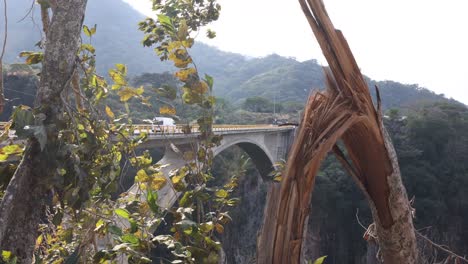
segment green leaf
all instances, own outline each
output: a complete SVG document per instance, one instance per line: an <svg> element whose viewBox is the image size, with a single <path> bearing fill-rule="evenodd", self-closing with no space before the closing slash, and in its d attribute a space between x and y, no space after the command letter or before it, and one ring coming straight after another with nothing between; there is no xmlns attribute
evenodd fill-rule
<svg viewBox="0 0 468 264"><path fill-rule="evenodd" d="M206 36L210 39L212 39L216 37L216 32L210 29L208 29L206 33Z"/></svg>
<svg viewBox="0 0 468 264"><path fill-rule="evenodd" d="M158 20L160 23L164 28L165 29L171 33L173 33L175 30L171 20L169 16L166 16L161 14L159 15L158 16Z"/></svg>
<svg viewBox="0 0 468 264"><path fill-rule="evenodd" d="M156 93L161 96L166 98L170 100L175 100L177 97L177 88L175 87L170 86L166 85L162 85L162 87L157 89L156 88Z"/></svg>
<svg viewBox="0 0 468 264"><path fill-rule="evenodd" d="M34 124L34 116L30 107L21 105L21 106L16 107L12 115L13 124L12 125L11 129L17 130L16 131L16 135L21 138L32 136L32 134L30 130L25 130L25 126L30 126Z"/></svg>
<svg viewBox="0 0 468 264"><path fill-rule="evenodd" d="M130 222L130 233L132 233L132 234L138 231L138 226L136 221L132 220L128 221Z"/></svg>
<svg viewBox="0 0 468 264"><path fill-rule="evenodd" d="M322 264L327 256L323 256L315 260L313 264Z"/></svg>
<svg viewBox="0 0 468 264"><path fill-rule="evenodd" d="M171 24L171 20L169 16L164 16L166 15L159 14L158 17L158 21L162 24Z"/></svg>
<svg viewBox="0 0 468 264"><path fill-rule="evenodd" d="M115 209L114 212L118 215L128 220L129 218L130 220L130 214L127 210L122 208L117 208L119 209Z"/></svg>
<svg viewBox="0 0 468 264"><path fill-rule="evenodd" d="M157 213L159 209L158 204L157 206L158 193L150 190L148 190L147 193L147 201L149 206L152 211L152 212Z"/></svg>
<svg viewBox="0 0 468 264"><path fill-rule="evenodd" d="M202 223L200 224L199 227L202 232L207 233L211 231L212 229L213 231L214 225L212 221L208 221L210 222Z"/></svg>
<svg viewBox="0 0 468 264"><path fill-rule="evenodd" d="M79 260L79 253L78 255L79 250L80 249L76 248L73 253L69 256L68 257L65 261L64 264L77 264Z"/></svg>
<svg viewBox="0 0 468 264"><path fill-rule="evenodd" d="M107 226L109 227L107 228L110 233L118 236L122 236L123 234L123 233L121 228L114 225L109 225L111 226Z"/></svg>
<svg viewBox="0 0 468 264"><path fill-rule="evenodd" d="M122 236L121 239L124 242L134 244L138 244L139 240L134 234L126 234Z"/></svg>
<svg viewBox="0 0 468 264"><path fill-rule="evenodd" d="M211 90L212 90L214 82L214 81L213 77L207 74L205 74L205 80L208 85L210 89Z"/></svg>

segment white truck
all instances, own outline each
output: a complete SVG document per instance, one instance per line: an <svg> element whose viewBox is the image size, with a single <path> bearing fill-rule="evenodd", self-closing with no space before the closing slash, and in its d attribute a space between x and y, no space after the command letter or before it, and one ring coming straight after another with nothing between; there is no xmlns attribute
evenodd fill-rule
<svg viewBox="0 0 468 264"><path fill-rule="evenodd" d="M175 133L176 131L176 125L174 119L166 117L156 117L151 120L152 119L144 119L143 122L151 124L151 129L149 132L150 134L159 133ZM141 131L135 129L134 134L138 135Z"/></svg>
<svg viewBox="0 0 468 264"><path fill-rule="evenodd" d="M153 125L156 126L175 126L175 122L174 119L167 117L157 117L153 118Z"/></svg>

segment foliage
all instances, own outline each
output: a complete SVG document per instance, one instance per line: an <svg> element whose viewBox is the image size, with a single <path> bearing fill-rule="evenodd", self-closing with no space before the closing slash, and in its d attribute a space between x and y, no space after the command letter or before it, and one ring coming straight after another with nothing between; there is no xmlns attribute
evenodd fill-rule
<svg viewBox="0 0 468 264"><path fill-rule="evenodd" d="M172 173L171 184L181 194L176 208L160 208L158 204L158 190L169 184L161 170L164 166L153 162L148 151L136 156L136 148L148 138L144 132L135 137L130 104L137 101L144 105L150 105L150 97L145 96L145 87L132 87L127 80L127 66L117 63L115 69L109 70L110 84L96 72L95 47L90 43L83 43L79 52L81 78L80 85L86 107L79 108L67 103L59 134L60 148L54 155L59 167L50 184L54 191L47 215L48 221L42 225L36 244L36 259L40 262L52 263L105 262L124 257L131 263L150 263L151 249L159 245L166 247L172 252L172 263L218 263L220 244L216 237L224 232L224 225L231 220L225 208L234 206L237 200L230 197L237 185L235 177L221 187L206 187L207 182L213 178L210 170L213 158L212 147L219 144L220 138L213 135L211 129L215 99L212 95L213 78L208 75L200 78L197 68L188 52L195 40L189 35L218 17L220 7L214 0L196 2L193 6L182 1L154 2L154 9L158 14L158 21L148 19L139 26L146 32L145 45L158 44L158 54L162 60L171 60L179 70L174 75L183 86L180 93L170 83L154 89L160 98L160 114L175 115L176 111L173 101L180 97L183 103L199 107L203 116L198 119L202 143L199 148L183 153L187 165ZM20 139L34 137L45 144L47 138L42 138L44 127L39 116L28 107L19 107L14 114L11 126ZM125 170L122 165L128 163L138 170L135 177L136 190L115 200L118 183ZM22 146L9 145L0 150L3 161L22 152ZM25 52L21 55L27 57L28 63L40 63L41 52ZM169 233L155 233L165 220L171 214L171 227ZM91 39L96 32L96 27L83 27L84 34ZM109 247L97 246L97 240L104 240ZM124 107L114 108L117 98ZM80 99L71 97L70 102Z"/></svg>
<svg viewBox="0 0 468 264"><path fill-rule="evenodd" d="M280 112L282 109L282 105L278 104L277 105L272 102L269 100L262 97L255 97L247 98L243 104L243 108L249 111L256 112L265 112L272 113L275 111Z"/></svg>
<svg viewBox="0 0 468 264"><path fill-rule="evenodd" d="M464 161L467 156L468 112L467 107L456 104L437 103L420 106L407 115L403 115L401 110L394 109L385 113L384 123L391 137L399 158L401 173L410 199L414 196L415 200L413 206L416 210L415 226L438 243L446 245L456 252L468 252L467 228L466 223L468 206L463 186L468 186L468 171ZM328 261L341 263L366 254L366 245L362 237L364 230L359 225L356 219L356 209L358 209L360 221L365 225L371 224L372 219L364 197L334 157L329 157L324 162L316 181L312 205L312 214L309 221L310 230L308 235L320 236L320 244L318 250L323 254L329 255Z"/></svg>
<svg viewBox="0 0 468 264"><path fill-rule="evenodd" d="M197 63L197 67L202 76L207 72L217 81L214 90L214 96L225 98L234 105L241 105L246 98L258 96L274 101L275 94L278 102L293 101L303 103L310 91L324 87L323 72L320 65L314 60L299 62L291 58L282 57L274 54L260 58L247 58L241 55L222 51L202 43L195 43L191 49L190 54ZM166 61L159 63L154 63L151 49L146 49L137 41L141 39L141 33L135 30L135 24L144 17L132 8L122 1L106 0L89 1L85 22L89 25L99 24L99 34L93 36L93 43L97 50L104 51L99 54L99 62L96 66L99 74L105 75L108 69L120 62L125 62L128 67L129 78L146 73L162 73L166 71L173 71L174 67ZM369 86L374 94L374 84L379 86L384 109L395 108L410 108L413 104L421 102L448 101L442 97L417 85L407 85L390 81L379 82L368 79ZM6 55L6 62L18 62L17 56L20 51L33 49L35 44L40 37L27 20L20 23L13 23L9 28L10 35ZM10 5L10 15L12 21L19 21L24 15L24 10L28 10L29 6L23 1L13 1ZM21 97L17 93L8 98L16 98ZM37 22L39 19L38 14L35 14ZM112 5L112 9L107 8Z"/></svg>
<svg viewBox="0 0 468 264"><path fill-rule="evenodd" d="M312 263L314 264L322 264L326 258L328 256L325 256L321 257L317 259ZM309 261L310 264L313 264L311 263L313 262Z"/></svg>

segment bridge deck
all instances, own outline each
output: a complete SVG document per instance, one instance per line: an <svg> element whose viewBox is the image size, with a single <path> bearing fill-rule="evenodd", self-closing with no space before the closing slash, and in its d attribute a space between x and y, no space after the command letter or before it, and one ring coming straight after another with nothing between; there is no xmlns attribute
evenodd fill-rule
<svg viewBox="0 0 468 264"><path fill-rule="evenodd" d="M157 126L145 124L133 124L134 135L139 135L142 133L147 133L150 140L165 139L169 138L173 139L182 138L190 138L197 137L200 133L198 125L193 125ZM293 125L281 126L267 124L249 125L245 125L215 124L213 127L213 132L218 135L249 133L257 133L274 132L290 130L296 128ZM3 129L8 123L6 122L0 122L0 129ZM10 137L15 138L14 131L10 131Z"/></svg>

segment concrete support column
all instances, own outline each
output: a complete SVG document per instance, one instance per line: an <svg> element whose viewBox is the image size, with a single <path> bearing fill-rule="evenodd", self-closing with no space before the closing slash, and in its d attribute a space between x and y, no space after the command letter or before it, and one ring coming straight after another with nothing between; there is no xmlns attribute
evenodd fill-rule
<svg viewBox="0 0 468 264"><path fill-rule="evenodd" d="M172 147L166 145L166 149L163 158L156 164L165 165L161 170L167 181L165 186L160 190L158 192L158 205L163 208L170 208L176 201L179 195L174 188L171 181L170 176L170 172L178 169L184 166L186 162L183 158L183 153L184 147L186 148L189 146L179 146L180 153L175 152ZM136 193L138 190L138 186L135 184L130 188L129 193Z"/></svg>

